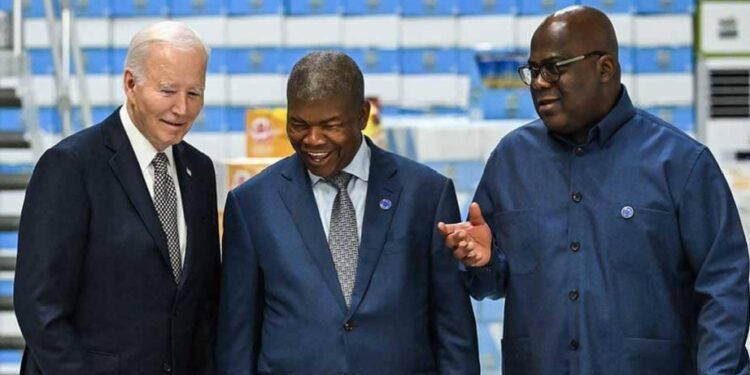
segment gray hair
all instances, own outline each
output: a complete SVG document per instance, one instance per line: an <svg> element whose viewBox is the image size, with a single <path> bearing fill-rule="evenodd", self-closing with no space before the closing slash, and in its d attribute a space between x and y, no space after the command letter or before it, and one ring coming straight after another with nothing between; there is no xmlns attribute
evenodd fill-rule
<svg viewBox="0 0 750 375"><path fill-rule="evenodd" d="M181 50L190 51L196 49L202 50L205 54L205 61L207 65L210 49L203 41L196 32L183 23L174 21L160 21L149 26L137 32L132 39L130 43L125 61L125 67L132 70L136 81L143 79L145 72L145 62L149 53L150 46L156 43L165 43L174 48Z"/></svg>
<svg viewBox="0 0 750 375"><path fill-rule="evenodd" d="M295 64L290 74L287 84L287 101L290 102L294 99L311 100L342 96L351 98L352 104L358 105L364 101L364 79L361 71L354 60L346 54L336 51L318 51L307 54Z"/></svg>

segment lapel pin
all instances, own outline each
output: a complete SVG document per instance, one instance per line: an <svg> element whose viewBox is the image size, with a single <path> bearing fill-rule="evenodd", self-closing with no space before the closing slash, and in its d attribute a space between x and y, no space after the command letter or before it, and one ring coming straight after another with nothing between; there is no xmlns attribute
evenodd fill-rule
<svg viewBox="0 0 750 375"><path fill-rule="evenodd" d="M625 219L629 219L633 217L635 212L634 213L634 209L630 206L623 206L620 212L621 217Z"/></svg>
<svg viewBox="0 0 750 375"><path fill-rule="evenodd" d="M384 210L389 210L392 206L392 202L388 199L382 199L379 203L379 207Z"/></svg>
<svg viewBox="0 0 750 375"><path fill-rule="evenodd" d="M191 169L187 168L186 167L186 171L188 175L188 176L192 176L192 172Z"/></svg>

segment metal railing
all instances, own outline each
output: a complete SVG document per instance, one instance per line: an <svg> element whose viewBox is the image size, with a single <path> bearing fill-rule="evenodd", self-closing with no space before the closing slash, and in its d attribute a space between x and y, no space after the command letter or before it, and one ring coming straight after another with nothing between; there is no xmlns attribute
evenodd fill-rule
<svg viewBox="0 0 750 375"><path fill-rule="evenodd" d="M70 0L60 0L60 29L59 38L55 38L57 25L57 21L52 0L44 0L45 17L55 70L55 78L57 94L57 103L62 125L63 136L71 135L72 131L71 118L72 104L70 94L71 81L70 70L70 62L72 58L75 69L80 109L83 122L86 126L92 124L91 106L85 76L83 57L78 40L75 26L75 20L71 5Z"/></svg>

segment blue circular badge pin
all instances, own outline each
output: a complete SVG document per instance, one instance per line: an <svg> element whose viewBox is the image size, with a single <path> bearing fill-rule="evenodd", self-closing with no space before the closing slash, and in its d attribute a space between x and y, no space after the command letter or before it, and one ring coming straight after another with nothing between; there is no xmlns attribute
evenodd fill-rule
<svg viewBox="0 0 750 375"><path fill-rule="evenodd" d="M630 206L625 206L621 209L620 213L621 217L625 219L629 219L633 217L635 212L634 213L634 209Z"/></svg>
<svg viewBox="0 0 750 375"><path fill-rule="evenodd" d="M379 203L379 207L384 210L389 210L392 206L392 202L388 199L381 199Z"/></svg>

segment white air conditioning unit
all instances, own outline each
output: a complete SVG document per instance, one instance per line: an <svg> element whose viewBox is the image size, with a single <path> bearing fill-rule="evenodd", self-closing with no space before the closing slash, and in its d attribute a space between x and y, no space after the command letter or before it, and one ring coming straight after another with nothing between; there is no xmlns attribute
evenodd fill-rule
<svg viewBox="0 0 750 375"><path fill-rule="evenodd" d="M730 57L706 57L698 64L698 114L699 136L715 156L728 181L738 207L746 236L750 239L750 58Z"/></svg>
<svg viewBox="0 0 750 375"><path fill-rule="evenodd" d="M733 173L738 169L748 169L748 186L750 182L750 166L750 78L750 21L750 2L702 1L700 5L699 40L700 49L697 67L697 94L698 136L712 151L725 171Z"/></svg>
<svg viewBox="0 0 750 375"><path fill-rule="evenodd" d="M706 143L722 162L729 162L744 155L750 156L750 58L708 58L701 63L698 80L699 116L703 125L701 133Z"/></svg>
<svg viewBox="0 0 750 375"><path fill-rule="evenodd" d="M750 1L720 1L702 0L700 4L699 56L696 73L698 91L697 95L698 135L716 157L732 190L741 218L746 236L750 241ZM750 339L745 345L750 349Z"/></svg>

